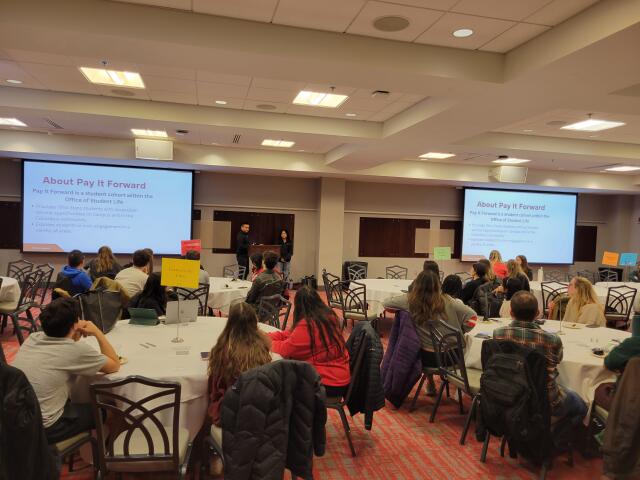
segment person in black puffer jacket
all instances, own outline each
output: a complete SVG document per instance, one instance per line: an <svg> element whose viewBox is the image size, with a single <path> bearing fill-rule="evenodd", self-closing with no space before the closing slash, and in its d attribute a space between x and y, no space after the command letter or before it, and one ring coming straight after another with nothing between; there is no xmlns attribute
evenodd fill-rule
<svg viewBox="0 0 640 480"><path fill-rule="evenodd" d="M324 455L326 443L325 427L327 416L325 404L325 392L320 382L320 377L312 366L304 361L280 360L242 373L233 387L227 391L223 399L221 411L222 441L225 463L225 480L259 479L264 480L282 480L285 467L294 475L305 479L312 478L312 465L313 455L320 456Z"/></svg>

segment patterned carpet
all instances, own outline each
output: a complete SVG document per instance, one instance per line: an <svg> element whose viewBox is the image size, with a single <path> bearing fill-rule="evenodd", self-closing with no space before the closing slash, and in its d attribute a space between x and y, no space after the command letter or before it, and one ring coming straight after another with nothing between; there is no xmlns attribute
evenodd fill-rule
<svg viewBox="0 0 640 480"><path fill-rule="evenodd" d="M428 419L434 399L422 394L414 412L408 412L408 401L399 411L390 405L375 413L372 431L365 431L362 414L350 419L352 435L357 457L351 457L338 414L334 411L329 411L327 426L327 450L325 456L315 459L314 478L324 480L367 479L371 480L418 479L446 480L451 479L485 479L508 480L538 478L538 470L531 466L512 459L499 457L499 440L493 440L490 445L486 464L479 462L481 444L475 441L473 425L468 436L466 445L460 447L458 440L464 424L464 416L459 413L453 389L450 400L444 399L434 424L429 424ZM566 465L566 457L559 457L555 462L553 468L547 475L547 479L596 479L600 477L602 463L600 459L585 460L577 451L574 455L575 463L573 468ZM19 348L10 327L0 337L9 364ZM65 467L61 479L88 480L93 478L91 468L77 461L76 471L69 473ZM146 475L125 475L125 479L155 479L174 478L170 476L150 474ZM391 320L382 322L383 340L385 344ZM470 401L465 396L465 409L469 408Z"/></svg>

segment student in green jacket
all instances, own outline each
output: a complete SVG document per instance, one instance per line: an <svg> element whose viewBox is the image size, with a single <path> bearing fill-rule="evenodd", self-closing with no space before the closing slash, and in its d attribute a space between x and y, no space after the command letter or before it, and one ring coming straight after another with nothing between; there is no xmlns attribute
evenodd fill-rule
<svg viewBox="0 0 640 480"><path fill-rule="evenodd" d="M640 356L640 337L629 337L620 344L611 350L604 360L604 364L606 368L621 375L629 360L636 356ZM599 385L595 392L595 402L608 411L609 410L614 398L616 383L612 382L609 382Z"/></svg>

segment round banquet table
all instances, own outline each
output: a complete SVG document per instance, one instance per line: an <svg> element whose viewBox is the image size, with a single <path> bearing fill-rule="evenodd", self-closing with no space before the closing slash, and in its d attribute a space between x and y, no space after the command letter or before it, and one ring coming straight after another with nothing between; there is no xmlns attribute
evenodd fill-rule
<svg viewBox="0 0 640 480"><path fill-rule="evenodd" d="M563 344L563 358L558 367L559 374L558 379L559 384L578 393L589 404L593 398L596 387L601 383L616 380L615 374L604 367L603 359L593 355L591 349L595 347L603 348L613 340L623 341L631 335L627 332L603 327L595 328L588 328L579 324L569 324L564 322L562 326L563 335L559 335ZM482 369L481 346L484 339L474 336L479 333L486 333L492 336L494 329L503 326L507 326L511 323L511 319L493 319L489 322L478 322L474 328L466 334L465 363L468 368ZM547 320L542 328L548 332L557 333L560 328L560 321ZM575 325L580 328L568 328L567 325Z"/></svg>
<svg viewBox="0 0 640 480"><path fill-rule="evenodd" d="M127 363L123 364L117 373L101 375L87 380L80 378L73 390L73 401L88 401L88 381L119 380L131 375L139 375L162 381L176 381L181 383L180 426L189 430L190 438L193 439L202 425L208 404L207 389L208 391L207 361L201 360L201 352L209 352L222 332L227 320L221 317L198 317L197 322L180 325L179 336L185 340L181 343L171 343L177 332L177 326L160 324L155 326L130 325L128 319L118 322L112 331L107 334L107 338L120 356L127 358ZM153 389L140 385L131 384L117 389L117 393L134 400L139 400L151 394ZM169 413L160 420L164 425L171 426L171 419ZM276 328L260 323L259 328L264 331L276 331ZM82 340L90 343L98 350L98 345L93 336ZM276 354L271 354L275 358L282 358Z"/></svg>
<svg viewBox="0 0 640 480"><path fill-rule="evenodd" d="M640 312L640 283L634 282L598 282L595 284L595 288L604 288L607 292L609 287L613 287L626 286L637 290L634 302L634 309L636 312ZM606 297L606 291L605 293L605 299Z"/></svg>
<svg viewBox="0 0 640 480"><path fill-rule="evenodd" d="M532 292L538 301L539 308L542 313L543 309L541 285L541 282L531 281L530 284L531 294ZM594 289L599 300L603 305L605 304L608 290L607 288L599 284L594 285ZM566 281L562 283L567 283Z"/></svg>
<svg viewBox="0 0 640 480"><path fill-rule="evenodd" d="M393 297L405 293L413 280L395 279L363 279L356 282L366 285L366 299L369 306L369 311L378 316L384 309L384 302ZM354 287L353 283L350 288Z"/></svg>
<svg viewBox="0 0 640 480"><path fill-rule="evenodd" d="M232 303L239 300L244 300L253 282L245 280L234 280L229 278L219 277L211 277L208 301L208 307L221 311L227 314Z"/></svg>
<svg viewBox="0 0 640 480"><path fill-rule="evenodd" d="M5 302L18 303L20 296L20 287L18 281L15 279L10 277L2 276L2 284L0 287L0 302Z"/></svg>

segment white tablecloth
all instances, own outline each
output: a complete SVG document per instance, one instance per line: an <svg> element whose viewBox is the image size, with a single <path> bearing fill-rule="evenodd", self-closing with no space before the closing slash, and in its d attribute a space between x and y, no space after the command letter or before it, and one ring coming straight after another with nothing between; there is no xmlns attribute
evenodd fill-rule
<svg viewBox="0 0 640 480"><path fill-rule="evenodd" d="M584 327L577 329L566 328L566 322L561 330L565 333L560 335L563 345L563 359L558 368L559 375L558 382L565 387L578 393L585 401L590 402L593 398L595 389L599 384L609 381L615 381L615 375L611 372L604 368L603 359L593 355L591 349L597 346L604 348L612 339L623 340L629 337L630 333L608 328L590 328ZM508 319L501 319L487 323L479 321L471 332L466 335L466 343L465 362L467 367L481 369L481 344L485 340L474 336L479 333L487 333L491 336L494 329L503 326L507 326L512 320ZM544 330L558 333L560 326L560 322L547 320L543 326Z"/></svg>
<svg viewBox="0 0 640 480"><path fill-rule="evenodd" d="M228 313L230 305L235 301L240 300L244 300L253 282L242 280L234 280L229 278L217 277L211 277L208 303L208 307Z"/></svg>
<svg viewBox="0 0 640 480"><path fill-rule="evenodd" d="M595 284L595 288L601 288L605 289L605 298L606 296L606 291L610 287L627 286L633 288L637 290L636 295L634 302L634 309L636 312L640 312L640 283L634 282L598 282Z"/></svg>
<svg viewBox="0 0 640 480"><path fill-rule="evenodd" d="M539 308L542 313L543 309L541 285L541 282L531 281L530 286L531 291L534 295L538 301ZM606 301L607 292L607 288L599 284L595 284L594 288L600 302L604 305Z"/></svg>
<svg viewBox="0 0 640 480"><path fill-rule="evenodd" d="M175 325L140 326L130 325L128 320L120 321L107 336L117 353L128 360L117 373L101 376L100 379L113 380L122 379L131 375L142 375L156 380L171 381L181 382L181 400L180 425L189 430L192 439L200 428L205 417L208 403L207 392L208 387L207 362L201 359L201 352L209 352L221 333L228 319L219 317L198 317L198 322L180 325L180 336L185 341L181 343L171 343L177 329ZM149 387L128 385L117 392L136 401L147 396L153 391ZM264 324L258 324L263 331L275 331L275 328ZM97 350L99 346L93 337L82 340L90 342ZM76 389L75 399L81 399L84 392L77 393L78 388L87 388L81 384ZM170 426L170 417L161 418L165 425Z"/></svg>
<svg viewBox="0 0 640 480"><path fill-rule="evenodd" d="M384 302L388 299L401 294L406 292L413 280L391 279L363 279L356 282L363 283L366 287L366 298L369 305L369 310L376 316L380 314L384 309Z"/></svg>
<svg viewBox="0 0 640 480"><path fill-rule="evenodd" d="M20 295L20 287L17 280L13 278L9 277L2 276L2 284L0 288L0 302L18 302Z"/></svg>

